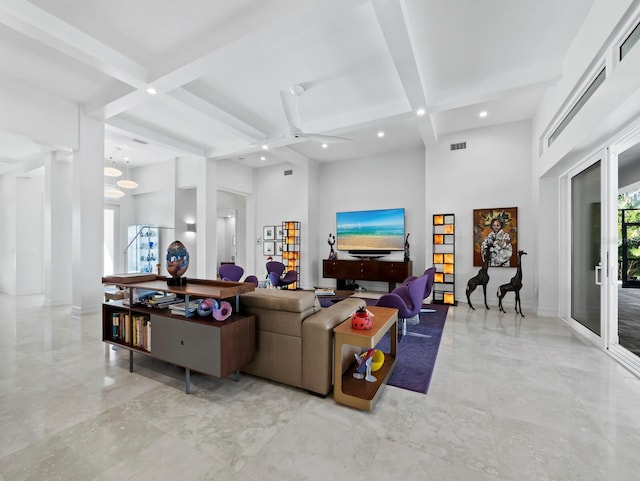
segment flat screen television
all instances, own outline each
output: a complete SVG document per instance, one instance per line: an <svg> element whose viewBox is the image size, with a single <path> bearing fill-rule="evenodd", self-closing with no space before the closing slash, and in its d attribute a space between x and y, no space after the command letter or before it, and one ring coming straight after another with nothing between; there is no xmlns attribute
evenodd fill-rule
<svg viewBox="0 0 640 481"><path fill-rule="evenodd" d="M385 209L347 212L337 212L336 217L336 242L338 250L349 251L350 254L359 255L383 255L388 254L392 251L404 251L405 222L404 207L395 209Z"/></svg>

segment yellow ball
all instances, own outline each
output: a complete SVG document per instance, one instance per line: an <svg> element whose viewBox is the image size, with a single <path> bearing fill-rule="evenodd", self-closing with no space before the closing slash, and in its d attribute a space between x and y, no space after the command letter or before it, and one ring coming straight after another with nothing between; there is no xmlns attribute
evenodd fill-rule
<svg viewBox="0 0 640 481"><path fill-rule="evenodd" d="M379 370L382 366L384 362L384 352L380 350L375 350L372 360L371 367L372 372Z"/></svg>

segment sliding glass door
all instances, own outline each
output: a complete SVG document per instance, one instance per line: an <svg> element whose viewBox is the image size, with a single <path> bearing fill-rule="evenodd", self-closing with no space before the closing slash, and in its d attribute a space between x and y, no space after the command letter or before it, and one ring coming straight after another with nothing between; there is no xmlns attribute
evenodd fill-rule
<svg viewBox="0 0 640 481"><path fill-rule="evenodd" d="M603 272L601 262L601 232L602 210L601 196L602 188L602 162L601 158L594 158L589 165L570 174L571 250L571 291L570 314L572 319L581 325L597 337L601 337L602 329L601 324L602 300L601 289Z"/></svg>

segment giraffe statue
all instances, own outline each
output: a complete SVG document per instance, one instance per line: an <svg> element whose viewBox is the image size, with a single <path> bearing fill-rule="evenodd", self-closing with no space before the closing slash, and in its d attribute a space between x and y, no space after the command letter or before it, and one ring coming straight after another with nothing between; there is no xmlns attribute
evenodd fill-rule
<svg viewBox="0 0 640 481"><path fill-rule="evenodd" d="M523 255L528 255L522 249L517 252L518 259L517 260L517 268L516 275L511 279L509 283L505 284L499 286L497 294L499 299L499 308L501 312L506 312L502 305L502 300L507 292L513 291L515 294L515 307L516 313L520 313L521 316L524 317L521 306L520 293L522 286L522 276L521 259Z"/></svg>
<svg viewBox="0 0 640 481"><path fill-rule="evenodd" d="M483 254L483 264L477 275L468 280L466 291L466 295L469 306L474 310L475 309L470 300L470 295L480 284L483 287L484 301L486 309L490 309L487 303L486 288L489 281L488 269L490 261L489 251L491 246L486 244Z"/></svg>

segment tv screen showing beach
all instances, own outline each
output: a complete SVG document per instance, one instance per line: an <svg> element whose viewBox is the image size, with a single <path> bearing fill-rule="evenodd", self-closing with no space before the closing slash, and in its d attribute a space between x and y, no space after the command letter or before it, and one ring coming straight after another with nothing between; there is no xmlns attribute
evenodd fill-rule
<svg viewBox="0 0 640 481"><path fill-rule="evenodd" d="M338 250L349 250L353 251L364 250L387 250L396 251L404 249L404 233L405 227L404 208L392 209L346 212L337 212L336 217L336 226L337 230L336 240Z"/></svg>

